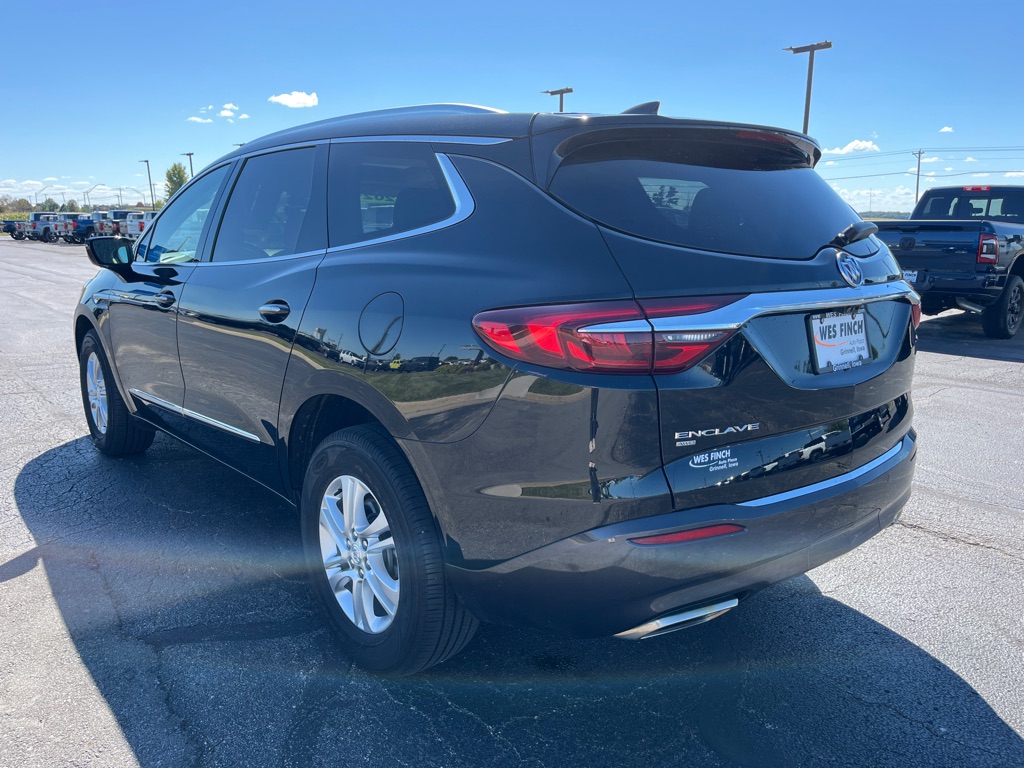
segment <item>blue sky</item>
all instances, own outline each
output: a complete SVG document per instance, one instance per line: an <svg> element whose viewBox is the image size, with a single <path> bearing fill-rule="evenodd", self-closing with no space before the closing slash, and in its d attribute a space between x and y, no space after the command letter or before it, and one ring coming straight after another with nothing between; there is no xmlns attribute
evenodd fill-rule
<svg viewBox="0 0 1024 768"><path fill-rule="evenodd" d="M817 168L858 210L909 210L914 197L914 149L924 149L921 186L1024 182L1024 101L1020 92L1024 55L1014 36L1024 20L1024 3L995 0L982 4L957 2L718 2L516 2L363 3L250 0L221 7L210 1L106 3L86 12L80 1L50 0L44 13L28 2L7 3L3 26L27 34L5 34L3 48L8 74L0 85L0 194L83 201L81 191L93 186L92 201L115 205L119 186L127 204L148 187L142 158L150 160L155 184L184 152L193 152L196 171L239 144L275 130L340 114L418 103L455 102L483 104L511 111L557 110L557 99L540 92L570 85L566 111L616 112L643 101L660 99L664 115L802 127L807 58L782 49L830 39L834 48L816 54L810 132L827 152ZM81 30L87 20L94 33L43 33L44 24ZM104 34L116 24L130 34Z"/></svg>

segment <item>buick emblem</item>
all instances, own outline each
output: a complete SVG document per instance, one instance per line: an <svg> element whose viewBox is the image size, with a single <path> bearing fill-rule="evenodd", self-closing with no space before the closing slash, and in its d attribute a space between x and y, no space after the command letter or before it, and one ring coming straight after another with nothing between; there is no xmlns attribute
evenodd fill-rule
<svg viewBox="0 0 1024 768"><path fill-rule="evenodd" d="M847 283L852 287L857 287L863 284L864 276L862 270L854 257L849 254L841 251L837 256L837 264L839 272Z"/></svg>
<svg viewBox="0 0 1024 768"><path fill-rule="evenodd" d="M915 238L911 237L902 237L899 242L899 246L900 250L906 251L910 251L914 249L916 242Z"/></svg>

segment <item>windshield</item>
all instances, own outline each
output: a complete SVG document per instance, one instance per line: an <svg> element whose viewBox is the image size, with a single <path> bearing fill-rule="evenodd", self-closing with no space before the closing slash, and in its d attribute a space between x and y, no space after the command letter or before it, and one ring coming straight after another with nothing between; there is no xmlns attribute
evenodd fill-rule
<svg viewBox="0 0 1024 768"><path fill-rule="evenodd" d="M548 191L587 217L627 233L679 246L742 255L783 259L808 259L859 217L791 145L761 140L713 141L661 140L657 141L614 141L586 146L568 156L556 172Z"/></svg>

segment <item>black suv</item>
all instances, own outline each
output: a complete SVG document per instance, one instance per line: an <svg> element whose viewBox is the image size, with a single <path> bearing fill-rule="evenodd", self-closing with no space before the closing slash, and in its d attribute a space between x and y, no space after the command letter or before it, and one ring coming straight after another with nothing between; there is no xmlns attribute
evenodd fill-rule
<svg viewBox="0 0 1024 768"><path fill-rule="evenodd" d="M144 452L159 428L278 492L298 509L311 582L341 640L358 664L395 673L412 673L450 657L469 641L479 620L531 625L588 636L650 637L721 615L755 591L847 552L894 521L910 493L916 447L910 397L919 303L888 250L813 169L821 150L809 137L788 130L661 117L648 106L621 115L515 114L458 105L436 105L353 115L302 126L253 141L205 169L171 200L135 245L118 238L93 238L87 251L103 270L86 286L74 320L84 405L92 438L104 454Z"/></svg>

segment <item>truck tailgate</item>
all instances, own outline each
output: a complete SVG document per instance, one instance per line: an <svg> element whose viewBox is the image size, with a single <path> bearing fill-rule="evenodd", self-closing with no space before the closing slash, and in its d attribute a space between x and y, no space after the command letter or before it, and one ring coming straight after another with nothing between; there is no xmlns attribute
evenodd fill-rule
<svg viewBox="0 0 1024 768"><path fill-rule="evenodd" d="M904 271L924 269L946 272L963 272L972 274L976 271L979 239L984 227L983 222L948 221L934 220L930 221L875 221L879 228L878 237L886 243Z"/></svg>

